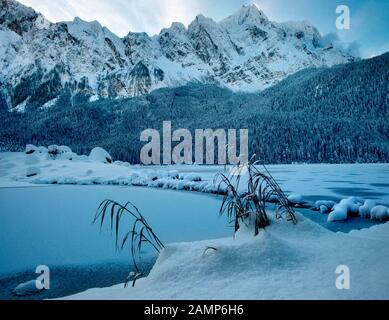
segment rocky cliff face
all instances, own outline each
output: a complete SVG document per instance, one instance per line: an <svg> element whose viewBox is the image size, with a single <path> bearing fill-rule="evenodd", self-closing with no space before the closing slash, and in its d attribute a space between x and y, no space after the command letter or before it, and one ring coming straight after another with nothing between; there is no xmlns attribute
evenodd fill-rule
<svg viewBox="0 0 389 320"><path fill-rule="evenodd" d="M269 21L265 14L254 5L244 6L235 14L218 23L199 14L187 28L179 23L173 23L171 27L152 37L144 33L130 33L121 39L97 22L86 22L78 18L71 22L51 23L41 15L13 0L0 0L0 104L7 108L22 111L29 107L42 108L51 106L65 89L72 96L80 95L91 100L103 97L117 98L141 95L157 88L181 85L191 81L206 83L215 83L233 90L254 91L263 89L276 83L293 73L307 67L330 66L355 60L352 56L331 46L322 45L321 36L317 29L307 22L286 23L282 24Z"/></svg>

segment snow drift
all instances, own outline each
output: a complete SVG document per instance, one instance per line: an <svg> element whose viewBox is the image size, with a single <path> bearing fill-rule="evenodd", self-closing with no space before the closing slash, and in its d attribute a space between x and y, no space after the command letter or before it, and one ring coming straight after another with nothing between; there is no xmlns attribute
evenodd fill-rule
<svg viewBox="0 0 389 320"><path fill-rule="evenodd" d="M251 232L244 230L237 233L235 240L230 238L187 243L170 244L162 252L148 277L138 280L134 288L123 289L123 285L100 289L93 289L64 299L132 299L219 299L337 299L389 299L389 280L385 267L389 262L389 257L386 252L389 229L389 223L368 230L356 231L351 235L333 233L298 215L299 222L296 226L283 222L273 222L266 230L261 230L259 236L254 238ZM337 290L335 283L337 276L335 271L338 265L347 265L352 273L351 290ZM208 246L217 249L205 251ZM377 239L371 239L375 234Z"/></svg>

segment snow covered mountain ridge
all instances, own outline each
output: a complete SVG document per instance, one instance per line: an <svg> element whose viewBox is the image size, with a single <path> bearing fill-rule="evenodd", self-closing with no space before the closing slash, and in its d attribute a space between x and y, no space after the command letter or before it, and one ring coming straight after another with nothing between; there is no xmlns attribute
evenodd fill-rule
<svg viewBox="0 0 389 320"><path fill-rule="evenodd" d="M122 39L95 21L90 23L77 18L70 22L51 23L42 15L14 0L0 0L0 107L22 111L30 107L38 108L51 106L64 94L80 99L116 98L138 96L162 87L173 87L190 82L215 83L237 91L257 91L277 83L289 75L308 67L330 66L356 60L350 54L323 42L320 32L308 22L274 23L254 5L243 6L238 12L218 23L200 14L187 28L182 23L173 23L171 27L163 30L157 35L151 37L145 33L130 33Z"/></svg>

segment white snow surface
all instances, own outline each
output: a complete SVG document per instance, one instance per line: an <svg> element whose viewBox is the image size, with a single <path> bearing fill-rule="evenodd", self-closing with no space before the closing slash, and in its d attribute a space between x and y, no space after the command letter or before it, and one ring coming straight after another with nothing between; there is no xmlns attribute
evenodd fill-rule
<svg viewBox="0 0 389 320"><path fill-rule="evenodd" d="M125 288L121 285L100 289L93 289L64 299L108 299L124 300L129 299L228 299L248 300L255 299L329 299L333 300L352 299L389 299L389 278L387 274L389 259L387 252L387 242L389 238L389 223L361 231L354 231L350 234L334 233L327 230L298 214L299 223L295 226L289 223L273 221L270 227L263 231L256 237L246 230L239 232L236 238L229 238L196 242L170 244L162 252L148 277L138 280L135 287ZM345 265L350 269L350 290L339 290L336 286L336 268L341 265ZM204 252L207 247L215 247L217 251L211 250Z"/></svg>

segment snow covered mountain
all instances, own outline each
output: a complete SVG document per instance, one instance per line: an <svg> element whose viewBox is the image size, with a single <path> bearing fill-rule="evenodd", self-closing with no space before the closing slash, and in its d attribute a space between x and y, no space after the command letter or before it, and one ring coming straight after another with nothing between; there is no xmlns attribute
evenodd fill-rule
<svg viewBox="0 0 389 320"><path fill-rule="evenodd" d="M115 98L137 96L162 87L173 87L190 82L215 83L238 91L254 91L263 89L277 83L289 75L307 67L329 66L353 61L354 57L330 45L323 45L319 31L308 22L277 23L269 21L265 14L254 5L243 6L238 12L218 23L200 14L187 28L182 23L173 23L171 27L163 30L157 35L151 37L145 33L129 33L125 38L120 38L95 21L90 23L77 18L71 22L51 23L40 14L14 0L0 0L0 107L23 111L27 107L49 107L64 94L77 98L93 100L103 97Z"/></svg>

